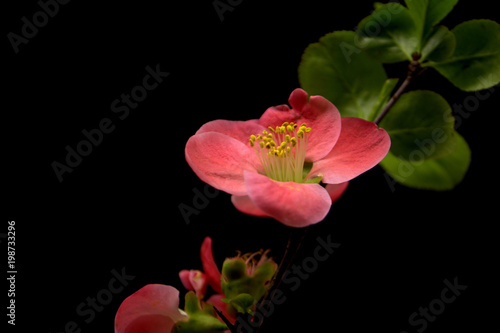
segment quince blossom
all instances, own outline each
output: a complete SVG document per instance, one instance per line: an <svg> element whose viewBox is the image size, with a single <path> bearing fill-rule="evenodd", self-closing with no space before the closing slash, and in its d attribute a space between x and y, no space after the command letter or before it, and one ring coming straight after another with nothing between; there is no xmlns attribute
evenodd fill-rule
<svg viewBox="0 0 500 333"><path fill-rule="evenodd" d="M341 118L338 110L332 103L320 96L309 96L303 89L294 89L289 98L290 107L281 105L267 109L260 118L244 121L216 120L206 123L188 140L185 150L186 160L198 177L213 187L231 194L232 203L241 212L256 216L271 217L288 226L303 227L320 222L329 212L332 202L338 199L345 190L349 181L378 164L388 153L390 146L389 134L374 123L359 118L349 117Z"/></svg>
<svg viewBox="0 0 500 333"><path fill-rule="evenodd" d="M158 284L149 284L139 290L125 299L120 306L115 317L115 333L136 333L140 332L147 333L170 333L177 322L188 320L188 315L179 308L179 291L175 288L171 286Z"/></svg>

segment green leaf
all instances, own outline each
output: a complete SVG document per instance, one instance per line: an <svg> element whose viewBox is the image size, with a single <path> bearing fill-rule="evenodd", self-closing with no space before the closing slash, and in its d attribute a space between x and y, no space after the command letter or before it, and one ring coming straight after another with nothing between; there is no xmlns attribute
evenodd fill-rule
<svg viewBox="0 0 500 333"><path fill-rule="evenodd" d="M360 22L357 29L357 33L360 38L361 49L378 61L386 63L393 63L407 60L412 61L414 52L417 51L420 44L420 39L416 37L417 27L411 14L408 8L396 3L390 3L382 5L377 4L374 12Z"/></svg>
<svg viewBox="0 0 500 333"><path fill-rule="evenodd" d="M302 88L312 95L321 95L333 103L339 110L342 116L352 116L367 119L370 115L374 106L377 102L381 90L387 78L383 66L364 54L359 47L356 34L351 31L336 31L326 35L317 42L307 46L298 69L299 79Z"/></svg>
<svg viewBox="0 0 500 333"><path fill-rule="evenodd" d="M447 28L443 26L438 26L431 31L430 35L423 48L422 48L420 61L422 62L427 59L434 61L442 61L447 59L451 57L454 52L456 46L456 42L455 35Z"/></svg>
<svg viewBox="0 0 500 333"><path fill-rule="evenodd" d="M466 91L472 91L490 88L500 82L500 25L494 21L488 20L472 20L463 23L455 27L452 31L456 39L456 47L454 53L450 58L440 62L429 62L428 65L433 67L437 70L459 89Z"/></svg>
<svg viewBox="0 0 500 333"><path fill-rule="evenodd" d="M453 134L454 119L451 112L451 108L445 99L435 92L423 91L413 91L402 95L392 108L385 118L381 121L380 126L386 130L391 138L391 147L390 151L400 159L411 160L417 155L422 159L434 158L451 153L455 148L455 143Z"/></svg>
<svg viewBox="0 0 500 333"><path fill-rule="evenodd" d="M415 35L420 41L424 41L433 27L441 21L451 11L458 1L459 0L407 0L405 1L410 13L414 20L416 28L415 31ZM419 43L418 51L422 50L423 43Z"/></svg>
<svg viewBox="0 0 500 333"><path fill-rule="evenodd" d="M390 152L380 164L385 169L388 174L398 182L406 186L419 189L438 190L440 191L452 189L462 181L469 167L471 158L471 153L468 144L458 133L454 132L453 135L456 139L456 149L450 154L439 158L417 161L418 160L409 161L400 159Z"/></svg>
<svg viewBox="0 0 500 333"><path fill-rule="evenodd" d="M391 92L393 91L397 84L399 80L400 79L390 79L386 80L381 90L378 98L377 101L373 107L371 114L367 119L367 120L372 121L374 120L376 116L380 113L389 100L391 96Z"/></svg>

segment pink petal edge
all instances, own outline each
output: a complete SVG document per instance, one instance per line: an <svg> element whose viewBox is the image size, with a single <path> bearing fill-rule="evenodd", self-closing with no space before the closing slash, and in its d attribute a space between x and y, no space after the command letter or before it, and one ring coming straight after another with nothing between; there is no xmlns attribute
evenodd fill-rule
<svg viewBox="0 0 500 333"><path fill-rule="evenodd" d="M336 202L343 194L346 190L349 184L349 182L343 182L345 183L335 184L327 184L325 188L327 191L332 201L332 203Z"/></svg>
<svg viewBox="0 0 500 333"><path fill-rule="evenodd" d="M179 291L175 288L171 286L158 284L149 284L140 289L136 292L125 299L120 306L115 317L115 333L134 333L138 332L151 333L169 333L177 321L189 319L179 309Z"/></svg>
<svg viewBox="0 0 500 333"><path fill-rule="evenodd" d="M212 245L212 239L209 237L205 237L200 250L202 264L205 275L208 283L214 290L216 293L223 294L221 286L221 274L216 264L213 256Z"/></svg>
<svg viewBox="0 0 500 333"><path fill-rule="evenodd" d="M234 312L230 312L228 309L228 305L229 304L221 300L226 297L225 296L220 294L215 294L210 297L207 301L207 303L212 305L222 312L222 313L226 319L228 319L230 323L234 324L236 321L236 313Z"/></svg>
<svg viewBox="0 0 500 333"><path fill-rule="evenodd" d="M198 270L180 270L179 276L183 285L187 290L191 290L195 291L197 296L202 300L206 293L207 287L207 282L206 277L204 273Z"/></svg>
<svg viewBox="0 0 500 333"><path fill-rule="evenodd" d="M215 132L205 132L191 137L186 144L185 153L186 160L190 166L200 179L215 188L234 195L246 195L246 188L244 183L243 172L244 170L256 171L260 164L256 153L250 147L235 139L223 134Z"/></svg>
<svg viewBox="0 0 500 333"><path fill-rule="evenodd" d="M236 209L245 214L246 214L259 217L268 217L269 215L265 213L253 203L249 196L231 196L231 200Z"/></svg>
<svg viewBox="0 0 500 333"><path fill-rule="evenodd" d="M369 170L378 164L386 155L390 148L390 138L386 131L380 128L374 123L359 118L349 117L344 117L342 120L342 130L339 138L336 144L329 154L324 158L314 163L310 174L311 176L322 175L322 182L330 184L339 184L350 180Z"/></svg>
<svg viewBox="0 0 500 333"><path fill-rule="evenodd" d="M313 162L322 158L328 154L334 146L341 132L341 118L338 109L329 101L321 96L310 96L307 101L307 93L303 90L297 87L291 94L289 98L289 102L294 109L272 107L266 110L259 120L259 124L266 127L270 126L272 127L279 126L284 122L294 122L300 125L304 123L312 129L309 135L306 154L306 161L311 161Z"/></svg>
<svg viewBox="0 0 500 333"><path fill-rule="evenodd" d="M327 191L320 184L312 184L289 182L278 182L260 174L249 172L245 172L245 181L250 199L259 209L271 217L288 226L293 227L303 227L317 223L323 220L328 213L332 203L332 201Z"/></svg>
<svg viewBox="0 0 500 333"><path fill-rule="evenodd" d="M257 119L251 119L253 120L241 121L221 120L217 120L211 121L201 126L201 128L195 133L198 134L209 132L215 132L219 133L224 134L237 140L245 144L245 145L249 145L249 140L251 135L261 134L266 128L259 124Z"/></svg>

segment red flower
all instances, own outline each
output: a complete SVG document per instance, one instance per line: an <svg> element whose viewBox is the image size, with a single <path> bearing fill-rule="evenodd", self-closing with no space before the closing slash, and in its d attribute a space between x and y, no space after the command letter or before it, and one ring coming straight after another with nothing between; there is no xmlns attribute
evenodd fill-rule
<svg viewBox="0 0 500 333"><path fill-rule="evenodd" d="M115 333L134 333L138 332L145 333L170 333L175 324L180 321L184 321L189 318L183 311L179 310L179 291L171 286L150 283L125 299L120 306L115 317Z"/></svg>
<svg viewBox="0 0 500 333"><path fill-rule="evenodd" d="M210 237L205 237L200 250L201 261L202 261L203 272L195 270L182 270L179 274L181 281L186 288L187 289L196 291L197 295L201 295L200 300L204 295L208 284L216 293L209 298L206 303L214 305L217 309L221 311L226 318L232 323L234 323L236 319L236 314L233 309L232 311L226 302L221 300L226 297L223 293L221 286L221 274L213 257L212 240ZM199 281L203 283L193 283L191 277L197 274ZM204 292L202 294L199 290Z"/></svg>
<svg viewBox="0 0 500 333"><path fill-rule="evenodd" d="M186 160L193 170L203 181L220 190L232 194L232 201L236 208L245 213L257 216L269 216L288 226L295 227L304 227L319 222L325 218L333 201L338 199L347 186L347 182L375 166L385 157L390 147L390 139L385 130L378 128L376 124L362 119L348 117L342 118L334 105L321 96L309 96L303 89L295 89L291 94L289 100L292 109L284 105L269 108L260 118L246 121L215 120L205 124L188 140L185 150ZM319 181L326 183L326 187L320 186Z"/></svg>
<svg viewBox="0 0 500 333"><path fill-rule="evenodd" d="M157 284L149 284L139 290L125 299L120 306L115 317L115 333L171 333L175 325L189 325L192 313L187 313L179 309L179 291L172 286ZM194 302L205 311L206 304L210 304L218 308L228 320L233 323L237 320L235 311L230 309L229 305L221 300L224 296L221 287L221 274L216 265L212 251L212 238L206 237L201 246L201 256L204 272L196 270L182 270L179 275L184 286L189 290L195 291ZM222 320L214 313L212 319L220 325L215 325L213 321L207 322L217 328L226 327ZM207 301L203 301L207 288L207 283L218 293L211 296ZM185 328L187 332L198 324L196 317L191 327ZM208 316L209 310L203 315ZM190 302L186 296L186 303Z"/></svg>

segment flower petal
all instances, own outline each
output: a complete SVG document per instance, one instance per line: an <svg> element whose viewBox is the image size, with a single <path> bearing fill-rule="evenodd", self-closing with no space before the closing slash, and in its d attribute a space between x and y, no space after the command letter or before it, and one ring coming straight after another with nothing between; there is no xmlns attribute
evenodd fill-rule
<svg viewBox="0 0 500 333"><path fill-rule="evenodd" d="M348 181L356 177L377 165L388 153L390 146L390 137L384 129L379 129L376 124L359 118L349 117L344 117L342 120L342 131L336 145L326 157L318 161L314 162L310 175L322 175L322 182L332 184L336 184Z"/></svg>
<svg viewBox="0 0 500 333"><path fill-rule="evenodd" d="M306 155L306 161L315 161L321 159L329 153L336 143L341 131L341 119L340 114L336 107L326 99L320 96L311 96L307 102L307 93L303 90L298 88L293 91L289 98L289 102L293 109L289 109L281 107L273 107L266 110L259 120L259 124L266 127L271 126L273 127L282 125L283 122L294 122L300 125L304 123L313 130L309 133Z"/></svg>
<svg viewBox="0 0 500 333"><path fill-rule="evenodd" d="M210 237L206 237L203 242L200 251L202 264L203 268L208 284L219 294L223 294L221 287L221 274L216 264L213 256L212 245L212 240Z"/></svg>
<svg viewBox="0 0 500 333"><path fill-rule="evenodd" d="M347 188L349 184L349 182L343 182L345 183L335 184L327 184L326 187L325 187L333 203L339 199L343 194Z"/></svg>
<svg viewBox="0 0 500 333"><path fill-rule="evenodd" d="M260 174L249 172L245 172L245 181L250 199L262 211L285 225L293 227L303 227L317 223L324 219L330 208L332 201L326 190L319 184L287 182L278 182Z"/></svg>
<svg viewBox="0 0 500 333"><path fill-rule="evenodd" d="M241 212L250 215L261 217L268 217L269 215L265 213L253 203L249 196L233 196L232 195L231 200L234 206Z"/></svg>
<svg viewBox="0 0 500 333"><path fill-rule="evenodd" d="M179 276L184 287L188 290L194 290L198 298L202 299L206 293L207 286L207 282L206 277L204 273L198 270L180 270Z"/></svg>
<svg viewBox="0 0 500 333"><path fill-rule="evenodd" d="M230 311L229 307L229 303L227 303L221 300L226 297L225 296L220 294L217 294L213 295L208 299L206 303L213 305L216 308L220 311L221 311L224 317L229 320L230 323L233 324L236 322L236 311Z"/></svg>
<svg viewBox="0 0 500 333"><path fill-rule="evenodd" d="M186 159L188 163L201 180L218 189L234 195L246 195L246 189L244 184L243 173L244 170L256 171L259 164L257 154L250 147L235 139L223 134L214 132L205 132L191 137L186 144L185 153Z"/></svg>
<svg viewBox="0 0 500 333"><path fill-rule="evenodd" d="M145 286L125 299L120 306L116 314L115 321L115 333L134 333L138 332L149 333L169 333L177 321L189 319L179 309L179 291L173 287L165 285L155 284L151 284Z"/></svg>
<svg viewBox="0 0 500 333"><path fill-rule="evenodd" d="M195 134L199 134L209 132L216 132L224 134L237 140L245 144L245 145L249 145L249 140L251 135L255 135L259 134L267 128L259 124L257 118L252 120L244 121L218 120L211 121L203 125Z"/></svg>
<svg viewBox="0 0 500 333"><path fill-rule="evenodd" d="M194 287L191 282L190 275L190 270L181 270L179 273L179 277L184 287L188 290L194 290Z"/></svg>

